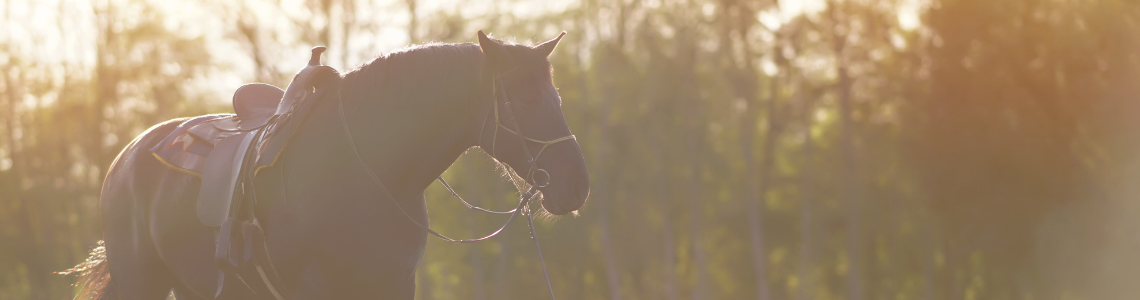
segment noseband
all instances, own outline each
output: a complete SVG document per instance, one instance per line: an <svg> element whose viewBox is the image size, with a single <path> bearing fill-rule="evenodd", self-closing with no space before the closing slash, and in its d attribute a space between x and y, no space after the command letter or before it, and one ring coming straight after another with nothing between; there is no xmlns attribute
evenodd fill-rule
<svg viewBox="0 0 1140 300"><path fill-rule="evenodd" d="M520 145L528 159L529 169L526 174L532 185L541 188L546 187L550 182L550 174L544 169L538 167L537 162L538 158L548 146L565 141L576 141L576 136L571 134L551 140L544 141L528 137L521 133L521 129L515 116L513 111L512 104L505 89L501 87L502 78L513 72L513 69L500 75L495 76L492 83L492 94L494 105L493 109L496 127L493 135L492 146L492 156L495 156L495 152L498 132L501 128L519 137ZM514 129L507 127L503 125L499 113L498 92L499 88L503 90L502 96L508 120ZM527 141L538 143L543 145L535 156L531 155ZM534 175L540 172L544 174L544 180L541 184L535 179ZM480 144L482 141L482 129L480 135Z"/></svg>
<svg viewBox="0 0 1140 300"><path fill-rule="evenodd" d="M457 198L470 209L497 214L510 214L508 220L499 228L493 232L483 237L471 239L454 239L441 234L420 223L407 212L390 192L369 165L364 162L356 145L345 115L343 97L338 97L338 106L340 119L351 149L360 164L393 204L414 224L429 233L445 241L460 243L471 243L486 240L499 234L511 223L520 212L527 216L531 236L535 243L540 261L552 299L555 298L535 231L532 212L529 205L539 194L538 189L546 187L550 184L550 174L544 169L538 167L537 159L548 146L561 142L571 140L577 141L573 134L551 140L543 141L524 136L512 109L512 105L506 92L503 93L503 104L506 108L506 115L513 129L502 125L499 114L498 91L501 87L501 77L511 74L512 70L500 75L494 76L492 82L492 99L496 127L492 143L492 155L493 157L499 127L519 137L519 141L526 156L529 167L527 175L531 182L531 187L525 192L521 194L519 203L513 210L500 212L489 210L472 205L459 196L441 176L437 178L453 196ZM532 156L528 146L527 141L538 143L543 145L536 155ZM536 173L544 173L544 181L540 184L535 178ZM480 145L483 137L483 130L480 130Z"/></svg>

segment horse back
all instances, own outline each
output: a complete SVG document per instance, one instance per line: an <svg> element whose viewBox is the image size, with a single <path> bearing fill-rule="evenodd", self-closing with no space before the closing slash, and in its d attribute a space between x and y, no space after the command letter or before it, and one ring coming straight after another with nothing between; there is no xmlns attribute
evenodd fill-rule
<svg viewBox="0 0 1140 300"><path fill-rule="evenodd" d="M138 202L153 197L159 182L173 174L173 169L165 167L161 162L153 157L150 149L166 137L180 124L185 122L188 118L179 118L170 120L156 125L143 132L127 145L113 162L108 171L103 184L101 194L101 207L104 223L121 215L125 217L140 216L149 205L148 201ZM131 204L128 211L121 211L118 207L127 204Z"/></svg>
<svg viewBox="0 0 1140 300"><path fill-rule="evenodd" d="M122 150L109 168L102 187L100 207L107 262L111 278L119 297L126 299L143 298L164 295L176 284L177 279L169 273L154 242L152 227L152 213L161 183L179 180L184 184L188 183L192 176L175 172L164 166L150 155L149 148L171 132L184 119L174 119L154 126L139 135Z"/></svg>

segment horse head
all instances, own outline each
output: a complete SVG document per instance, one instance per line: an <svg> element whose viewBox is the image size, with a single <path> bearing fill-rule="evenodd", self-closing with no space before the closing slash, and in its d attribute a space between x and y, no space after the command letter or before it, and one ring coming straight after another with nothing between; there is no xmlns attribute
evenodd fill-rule
<svg viewBox="0 0 1140 300"><path fill-rule="evenodd" d="M484 70L491 79L493 108L489 112L483 123L478 145L497 160L506 164L529 184L537 187L543 196L542 208L553 214L561 215L578 210L585 202L589 193L589 177L581 149L568 127L561 109L562 100L552 81L552 68L548 57L563 35L533 47L505 43L489 38L481 30L479 34L479 45L484 55Z"/></svg>

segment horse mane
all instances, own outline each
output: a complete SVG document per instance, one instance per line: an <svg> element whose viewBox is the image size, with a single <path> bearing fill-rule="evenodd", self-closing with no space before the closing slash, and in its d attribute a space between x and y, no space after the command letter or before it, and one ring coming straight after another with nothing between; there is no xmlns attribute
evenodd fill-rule
<svg viewBox="0 0 1140 300"><path fill-rule="evenodd" d="M470 78L480 78L483 67L483 54L478 45L473 43L453 44L431 44L412 46L381 55L370 61L360 65L345 74L341 93L347 102L375 99L382 101L430 101L434 99L453 99L456 93L471 92L480 81Z"/></svg>
<svg viewBox="0 0 1140 300"><path fill-rule="evenodd" d="M479 84L491 84L484 81L484 76L491 76L484 73L484 55L478 44L471 43L453 44L434 43L412 46L381 55L352 69L345 74L341 91L343 100L347 102L364 101L422 101L416 104L433 106L454 105L453 111L469 109L472 103L468 102L434 103L430 102L453 100L477 89ZM524 180L503 162L493 158L496 165L520 192L525 191L528 187ZM508 49L519 50L531 47L510 41L496 40ZM539 208L539 220L552 221L560 218Z"/></svg>
<svg viewBox="0 0 1140 300"><path fill-rule="evenodd" d="M465 86L471 84L480 84L481 80L470 80L483 77L483 53L478 44L472 43L449 44L445 43L431 43L411 46L381 55L348 71L343 77L342 96L349 102L373 98L384 98L380 101L397 101L414 98L422 100L455 98L456 93L473 91L476 86ZM509 49L530 48L525 44L494 39Z"/></svg>

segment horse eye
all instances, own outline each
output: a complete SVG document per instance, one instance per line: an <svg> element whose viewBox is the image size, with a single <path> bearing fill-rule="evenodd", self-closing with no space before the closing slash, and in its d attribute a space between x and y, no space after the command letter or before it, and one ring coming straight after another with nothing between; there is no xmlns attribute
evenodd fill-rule
<svg viewBox="0 0 1140 300"><path fill-rule="evenodd" d="M514 94L512 92L512 98L517 97L518 101L522 103L534 103L539 102L542 96L541 90L536 86L532 82L518 87Z"/></svg>

